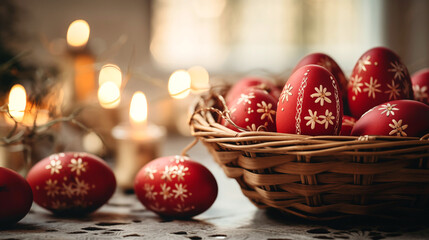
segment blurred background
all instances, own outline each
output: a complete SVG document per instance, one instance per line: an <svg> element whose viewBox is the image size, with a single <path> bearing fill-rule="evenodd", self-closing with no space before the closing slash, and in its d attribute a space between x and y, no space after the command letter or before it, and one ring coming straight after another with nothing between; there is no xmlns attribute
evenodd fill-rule
<svg viewBox="0 0 429 240"><path fill-rule="evenodd" d="M148 120L158 125L165 126L170 130L185 134L190 131L186 128L186 116L177 113L186 112L196 94L184 99L172 99L168 91L168 80L174 71L199 66L200 76L209 74L211 85L216 84L220 77L229 81L237 81L238 77L249 74L262 73L286 80L290 72L300 59L310 52L323 52L335 59L348 77L359 57L368 49L378 46L386 46L396 52L412 73L429 65L429 1L421 0L252 0L121 0L84 0L64 1L42 0L5 0L0 3L0 104L4 104L12 86L17 83L22 84L27 91L29 102L41 109L49 104L49 118L57 111L64 113L71 112L78 104L89 105L97 104L97 91L100 87L99 74L105 64L113 64L121 70L123 81L120 87L120 102L111 110L94 108L83 114L81 121L110 138L112 128L128 117L127 113L133 92L139 90L145 93L148 106ZM66 38L70 24L77 19L84 19L90 27L89 40L81 47L72 47ZM82 149L82 139L69 133L70 129L62 129L68 140L63 149ZM84 79L88 86L75 85L79 78ZM109 145L115 145L112 138ZM77 147L71 142L78 142Z"/></svg>

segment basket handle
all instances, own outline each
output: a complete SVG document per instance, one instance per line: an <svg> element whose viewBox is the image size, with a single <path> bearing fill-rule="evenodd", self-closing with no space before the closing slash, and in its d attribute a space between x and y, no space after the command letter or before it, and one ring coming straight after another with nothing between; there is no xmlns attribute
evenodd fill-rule
<svg viewBox="0 0 429 240"><path fill-rule="evenodd" d="M198 138L194 138L194 140L183 149L181 153L181 156L185 156L189 155L186 153L197 144L199 139Z"/></svg>

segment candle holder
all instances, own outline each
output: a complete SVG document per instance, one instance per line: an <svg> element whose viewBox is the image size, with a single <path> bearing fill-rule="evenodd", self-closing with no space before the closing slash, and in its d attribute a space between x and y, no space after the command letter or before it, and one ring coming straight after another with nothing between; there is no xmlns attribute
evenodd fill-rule
<svg viewBox="0 0 429 240"><path fill-rule="evenodd" d="M112 135L117 141L117 146L115 166L115 170L114 170L118 186L126 191L133 191L135 176L142 167L150 161L160 156L161 146L166 134L166 130L164 127L153 124L149 124L143 128L136 128L128 124L122 124L114 127L112 130Z"/></svg>

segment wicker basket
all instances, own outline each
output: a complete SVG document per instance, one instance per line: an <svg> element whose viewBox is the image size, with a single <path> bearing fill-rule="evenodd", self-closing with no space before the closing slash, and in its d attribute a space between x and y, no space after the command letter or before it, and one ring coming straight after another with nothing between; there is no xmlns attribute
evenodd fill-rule
<svg viewBox="0 0 429 240"><path fill-rule="evenodd" d="M228 114L222 96L227 90L224 88L211 91L200 99L190 120L192 134L205 145L228 177L236 179L246 197L257 206L261 208L269 207L307 219L318 220L327 220L359 215L368 216L378 216L396 219L406 217L414 217L427 215L429 211L429 134L422 138L374 136L351 137L335 136L309 136L268 132L244 131L238 133L227 128L218 123L222 117L228 119Z"/></svg>

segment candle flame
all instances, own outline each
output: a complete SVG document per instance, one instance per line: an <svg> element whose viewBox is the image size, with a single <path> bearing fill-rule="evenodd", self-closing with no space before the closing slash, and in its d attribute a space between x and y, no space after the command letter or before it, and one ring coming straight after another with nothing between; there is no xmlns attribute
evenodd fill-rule
<svg viewBox="0 0 429 240"><path fill-rule="evenodd" d="M134 93L131 101L129 114L131 123L134 124L140 125L144 124L147 120L148 110L147 111L148 106L146 97L144 93L140 91L138 91Z"/></svg>
<svg viewBox="0 0 429 240"><path fill-rule="evenodd" d="M100 86L104 83L109 81L115 83L120 89L122 82L122 75L121 70L117 65L113 64L105 64L101 69L99 75L99 86Z"/></svg>
<svg viewBox="0 0 429 240"><path fill-rule="evenodd" d="M177 70L171 74L168 84L168 89L170 96L176 99L182 99L188 96L190 92L191 84L191 77L187 71L183 70Z"/></svg>
<svg viewBox="0 0 429 240"><path fill-rule="evenodd" d="M70 46L77 47L82 47L86 45L88 41L90 33L90 29L89 24L84 20L80 19L72 22L69 27L67 33L67 42Z"/></svg>
<svg viewBox="0 0 429 240"><path fill-rule="evenodd" d="M10 114L17 122L21 122L23 119L27 102L26 90L23 86L19 84L15 84L12 88L9 95L9 101L8 106Z"/></svg>
<svg viewBox="0 0 429 240"><path fill-rule="evenodd" d="M103 84L99 87L98 94L98 99L100 104L103 108L110 109L115 108L119 105L121 96L120 95L120 91L118 87L115 83L111 82L107 82Z"/></svg>

